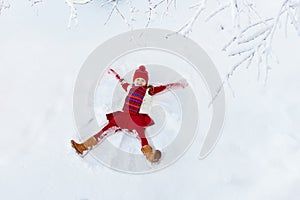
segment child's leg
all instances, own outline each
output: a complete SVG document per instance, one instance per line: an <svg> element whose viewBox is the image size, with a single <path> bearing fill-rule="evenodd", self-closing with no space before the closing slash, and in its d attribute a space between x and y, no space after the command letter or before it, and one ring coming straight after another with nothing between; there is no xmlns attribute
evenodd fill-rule
<svg viewBox="0 0 300 200"><path fill-rule="evenodd" d="M112 121L108 121L110 122L105 126L97 133L93 136L97 141L98 142L102 141L100 140L102 139L108 134L104 132L108 131L107 130L113 127L117 127L117 125L115 121L116 120L110 120Z"/></svg>
<svg viewBox="0 0 300 200"><path fill-rule="evenodd" d="M148 141L145 135L145 128L141 127L137 127L139 128L136 128L136 132L137 132L140 139L141 139L141 143L142 147L146 145L148 145Z"/></svg>
<svg viewBox="0 0 300 200"><path fill-rule="evenodd" d="M151 163L158 162L161 157L161 152L158 150L153 151L151 146L149 146L148 141L146 138L145 133L145 128L139 127L135 129L136 130L141 140L141 144L142 146L141 150L146 157Z"/></svg>
<svg viewBox="0 0 300 200"><path fill-rule="evenodd" d="M92 136L82 143L78 143L73 140L71 140L72 145L79 154L83 154L84 151L89 149L98 144L107 134L104 132L106 131L110 128L118 125L116 123L114 120L110 120L108 124L104 127L96 134Z"/></svg>

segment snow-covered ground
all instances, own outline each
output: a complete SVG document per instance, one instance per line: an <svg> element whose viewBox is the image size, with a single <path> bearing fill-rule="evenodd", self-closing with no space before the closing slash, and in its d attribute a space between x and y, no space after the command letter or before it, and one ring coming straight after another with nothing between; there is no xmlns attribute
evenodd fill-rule
<svg viewBox="0 0 300 200"><path fill-rule="evenodd" d="M299 189L300 181L300 126L298 122L300 115L300 82L298 77L300 73L300 40L291 28L286 39L282 30L276 34L273 49L280 60L280 64L273 64L266 87L262 78L257 80L258 67L255 63L248 69L240 68L230 80L232 90L226 86L226 119L221 139L212 154L204 160L198 160L201 142L198 138L187 152L177 162L165 169L149 174L137 175L122 173L112 170L91 159L82 159L75 154L70 145L70 139L78 139L73 118L72 98L75 82L81 66L90 53L100 44L113 36L128 30L127 25L121 22L119 16L113 17L106 27L102 27L109 12L92 4L79 8L79 25L67 30L69 9L64 2L45 1L36 8L25 2L11 2L11 8L2 12L0 19L0 139L1 143L0 160L0 183L1 199L153 199L221 199L298 200L300 195ZM189 36L204 48L216 65L222 75L228 72L232 63L220 51L224 39L218 28L220 19L208 24L200 22ZM152 27L176 30L183 24L189 15L182 5L173 18L167 18L160 23L153 22ZM261 7L268 5L265 15L276 11L279 3L267 2L261 3ZM185 7L193 3L185 2Z"/></svg>

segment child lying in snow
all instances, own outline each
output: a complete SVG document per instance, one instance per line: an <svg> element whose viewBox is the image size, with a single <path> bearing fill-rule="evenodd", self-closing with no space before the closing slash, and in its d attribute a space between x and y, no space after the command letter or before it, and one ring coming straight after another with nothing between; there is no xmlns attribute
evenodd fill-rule
<svg viewBox="0 0 300 200"><path fill-rule="evenodd" d="M154 124L154 122L148 114L149 114L151 103L151 96L170 88L177 88L179 87L184 88L188 86L187 82L185 81L178 82L165 85L157 86L148 85L148 73L146 70L145 66L141 65L135 72L133 78L133 84L126 83L114 70L110 69L110 72L114 74L121 84L123 88L129 94L127 94L123 108L123 111L117 111L112 113L106 114L107 120L109 121L99 132L88 139L82 143L77 143L73 140L71 140L72 146L79 154L83 154L84 151L90 149L102 140L107 134L107 130L111 128L117 128L116 132L122 129L126 129L131 131L135 130L137 133L141 141L141 151L151 163L158 162L161 157L161 152L158 150L153 151L151 146L148 143L148 141L145 135L145 128Z"/></svg>

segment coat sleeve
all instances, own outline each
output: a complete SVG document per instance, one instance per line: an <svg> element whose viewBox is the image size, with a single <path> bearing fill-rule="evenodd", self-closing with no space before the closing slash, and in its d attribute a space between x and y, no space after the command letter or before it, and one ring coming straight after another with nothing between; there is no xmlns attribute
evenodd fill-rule
<svg viewBox="0 0 300 200"><path fill-rule="evenodd" d="M167 85L155 86L150 85L149 88L149 93L148 91L149 95L154 95L159 93L163 91L167 88Z"/></svg>
<svg viewBox="0 0 300 200"><path fill-rule="evenodd" d="M121 82L121 85L122 87L125 91L126 93L128 90L128 88L130 84L126 82Z"/></svg>
<svg viewBox="0 0 300 200"><path fill-rule="evenodd" d="M168 84L159 86L154 86L150 85L149 88L149 92L147 92L151 95L154 95L161 92L166 90L167 89L171 89L184 88L188 86L188 82L184 79L183 79L178 82Z"/></svg>

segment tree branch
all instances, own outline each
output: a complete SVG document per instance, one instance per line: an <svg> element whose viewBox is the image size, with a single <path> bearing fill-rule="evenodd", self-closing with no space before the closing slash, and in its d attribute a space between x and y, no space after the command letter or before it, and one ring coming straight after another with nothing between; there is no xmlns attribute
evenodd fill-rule
<svg viewBox="0 0 300 200"><path fill-rule="evenodd" d="M9 1L7 0L0 0L0 16L2 12L2 11L6 9L9 9L10 7Z"/></svg>

